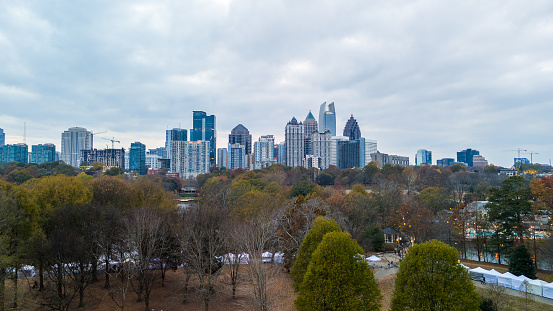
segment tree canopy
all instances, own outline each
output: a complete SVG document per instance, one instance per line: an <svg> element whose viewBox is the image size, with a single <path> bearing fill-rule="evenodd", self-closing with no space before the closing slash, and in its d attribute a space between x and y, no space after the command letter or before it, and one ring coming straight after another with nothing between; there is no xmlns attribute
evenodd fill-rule
<svg viewBox="0 0 553 311"><path fill-rule="evenodd" d="M536 276L534 264L531 255L527 249L524 245L519 245L513 249L509 262L509 272L517 276L524 275L529 278L536 279Z"/></svg>
<svg viewBox="0 0 553 311"><path fill-rule="evenodd" d="M347 232L329 232L325 236L313 254L303 281L300 287L300 293L295 302L298 311L309 310L378 310L380 306L381 295L372 272L361 254L363 250L351 237Z"/></svg>
<svg viewBox="0 0 553 311"><path fill-rule="evenodd" d="M478 310L481 301L470 279L470 274L457 262L457 252L454 248L436 240L416 245L410 248L400 266L396 279L394 293L392 299L392 311L409 310L432 311L461 310Z"/></svg>

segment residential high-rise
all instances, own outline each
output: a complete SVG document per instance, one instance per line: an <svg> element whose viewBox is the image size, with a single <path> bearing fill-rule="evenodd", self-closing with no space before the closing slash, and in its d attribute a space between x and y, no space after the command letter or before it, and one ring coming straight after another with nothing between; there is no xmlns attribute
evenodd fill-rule
<svg viewBox="0 0 553 311"><path fill-rule="evenodd" d="M350 140L356 140L360 138L361 134L359 126L357 122L354 118L352 113L350 118L347 122L344 128L343 135L350 138Z"/></svg>
<svg viewBox="0 0 553 311"><path fill-rule="evenodd" d="M254 168L259 169L271 166L271 165L276 164L276 160L274 154L274 135L266 135L260 137L258 141L254 143L254 153L255 157Z"/></svg>
<svg viewBox="0 0 553 311"><path fill-rule="evenodd" d="M223 167L228 168L228 152L227 148L218 148L217 151L217 167L221 168Z"/></svg>
<svg viewBox="0 0 553 311"><path fill-rule="evenodd" d="M252 137L247 128L241 124L238 124L231 132L229 135L228 145L237 144L239 144L245 146L245 154L247 155L251 154L252 148Z"/></svg>
<svg viewBox="0 0 553 311"><path fill-rule="evenodd" d="M275 146L275 149L277 149L276 153L277 159L277 163L280 164L285 165L286 161L286 146L285 142L280 142L279 144Z"/></svg>
<svg viewBox="0 0 553 311"><path fill-rule="evenodd" d="M188 140L187 135L187 130L185 129L178 128L174 128L170 130L166 130L165 150L168 157L171 153L171 142L174 141L186 141Z"/></svg>
<svg viewBox="0 0 553 311"><path fill-rule="evenodd" d="M237 143L233 144L229 143L228 148L228 161L229 169L232 170L239 168L245 168L246 166L245 159L246 161L245 146Z"/></svg>
<svg viewBox="0 0 553 311"><path fill-rule="evenodd" d="M332 141L332 135L329 130L324 133L314 132L311 136L311 155L315 157L320 159L320 168L324 169L328 168L331 163Z"/></svg>
<svg viewBox="0 0 553 311"><path fill-rule="evenodd" d="M61 156L60 160L67 164L75 167L79 167L81 162L81 150L93 150L93 137L92 133L84 128L80 127L72 127L62 133L61 138Z"/></svg>
<svg viewBox="0 0 553 311"><path fill-rule="evenodd" d="M40 144L38 145L32 145L31 159L31 163L41 164L43 163L52 162L56 160L56 154L55 145L53 144Z"/></svg>
<svg viewBox="0 0 553 311"><path fill-rule="evenodd" d="M157 154L149 152L147 153L146 154L146 168L147 170L150 169L154 170L159 169L161 168L161 164L160 160L163 158Z"/></svg>
<svg viewBox="0 0 553 311"><path fill-rule="evenodd" d="M466 149L459 152L457 152L457 162L461 163L465 163L468 167L472 167L473 165L473 156L475 155L479 155L479 151L470 149Z"/></svg>
<svg viewBox="0 0 553 311"><path fill-rule="evenodd" d="M216 119L214 115L207 116L205 112L201 111L193 111L193 127L190 132L190 141L209 141L210 145L210 166L216 166Z"/></svg>
<svg viewBox="0 0 553 311"><path fill-rule="evenodd" d="M146 175L147 171L146 170L146 146L139 142L135 142L131 144L129 151L129 168L128 168L130 172L136 171L140 175Z"/></svg>
<svg viewBox="0 0 553 311"><path fill-rule="evenodd" d="M17 144L8 144L3 145L0 149L0 163L7 164L5 163L13 162L28 163L28 145L23 143Z"/></svg>
<svg viewBox="0 0 553 311"><path fill-rule="evenodd" d="M319 121L319 132L322 133L326 132L327 129L331 132L332 136L336 136L336 118L335 107L334 102L328 105L328 110L326 110L326 101L320 106Z"/></svg>
<svg viewBox="0 0 553 311"><path fill-rule="evenodd" d="M419 149L416 154L415 159L415 165L421 166L422 165L432 165L432 152L428 150L424 149Z"/></svg>
<svg viewBox="0 0 553 311"><path fill-rule="evenodd" d="M158 155L160 158L167 159L169 158L169 155L167 153L167 149L164 147L160 147L153 149L149 149L148 152L151 155Z"/></svg>
<svg viewBox="0 0 553 311"><path fill-rule="evenodd" d="M288 123L285 128L285 137L286 159L286 166L294 167L297 166L302 166L305 153L304 154L305 136L304 131L304 127L302 123L297 121L296 118L292 118Z"/></svg>
<svg viewBox="0 0 553 311"><path fill-rule="evenodd" d="M199 140L201 141L172 141L170 168L171 172L179 173L179 176L183 178L195 177L199 174L204 174L209 173L210 165L210 141Z"/></svg>
<svg viewBox="0 0 553 311"><path fill-rule="evenodd" d="M5 135L4 130L0 128L0 146L1 148L4 144L5 146Z"/></svg>

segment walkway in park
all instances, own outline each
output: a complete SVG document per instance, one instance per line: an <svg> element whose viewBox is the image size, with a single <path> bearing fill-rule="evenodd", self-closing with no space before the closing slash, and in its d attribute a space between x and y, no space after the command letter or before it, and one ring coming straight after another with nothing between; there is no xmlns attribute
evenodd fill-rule
<svg viewBox="0 0 553 311"><path fill-rule="evenodd" d="M377 262L369 262L369 266L375 270L375 274L374 275L376 280L380 279L391 274L395 274L398 272L399 262L399 257L394 254L385 254L380 257L384 260ZM538 302L550 305L553 305L553 299L550 299L538 296L532 294L528 294L528 298ZM525 298L526 293L523 292L505 288L505 293L514 296ZM484 288L487 286L493 286L495 285L483 284L479 283L481 282L473 281L474 285L478 287Z"/></svg>

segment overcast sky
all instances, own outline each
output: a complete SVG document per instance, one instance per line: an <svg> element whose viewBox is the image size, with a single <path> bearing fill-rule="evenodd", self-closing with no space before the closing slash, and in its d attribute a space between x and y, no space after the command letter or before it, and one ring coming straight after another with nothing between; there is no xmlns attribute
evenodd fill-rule
<svg viewBox="0 0 553 311"><path fill-rule="evenodd" d="M28 144L55 143L59 152L62 131L79 125L95 132L108 131L95 137L95 148L105 148L110 142L99 137L114 138L122 142L116 146L128 148L131 142L139 141L151 148L163 146L167 127L192 128L192 110L202 110L217 117L217 147L226 147L230 130L240 123L248 128L255 142L261 135L274 134L279 142L284 139L284 126L293 117L303 121L311 109L317 119L320 103L335 101L339 134L352 113L357 120L364 138L377 140L379 152L409 156L412 163L418 148L433 150L433 162L444 157L456 158L456 151L468 148L477 149L492 164L510 166L519 148L539 153L533 156L534 162L549 163L553 155L553 1L397 1L335 0L299 1L209 0L151 1L0 1L0 127L5 130L7 143L22 143L25 121Z"/></svg>

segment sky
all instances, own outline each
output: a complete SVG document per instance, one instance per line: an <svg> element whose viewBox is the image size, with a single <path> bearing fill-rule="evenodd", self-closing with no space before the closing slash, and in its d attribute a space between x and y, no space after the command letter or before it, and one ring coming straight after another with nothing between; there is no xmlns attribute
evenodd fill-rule
<svg viewBox="0 0 553 311"><path fill-rule="evenodd" d="M433 162L444 157L455 158L457 151L469 148L478 150L492 164L510 167L519 148L533 153L533 162L548 164L553 157L553 1L456 1L276 0L122 1L0 1L0 126L6 134L6 143L54 143L59 151L62 131L75 126L102 133L95 136L95 148L103 149L114 137L116 147L129 148L131 142L140 141L150 148L163 147L166 128L192 128L192 110L201 110L217 118L217 148L226 147L230 130L240 123L249 129L254 142L262 135L275 135L277 142L284 141L284 126L294 117L304 121L310 109L317 119L320 104L335 102L337 118L337 131L341 134L348 118L353 114L364 138L377 140L379 152L409 156L412 163L418 148L433 151Z"/></svg>

